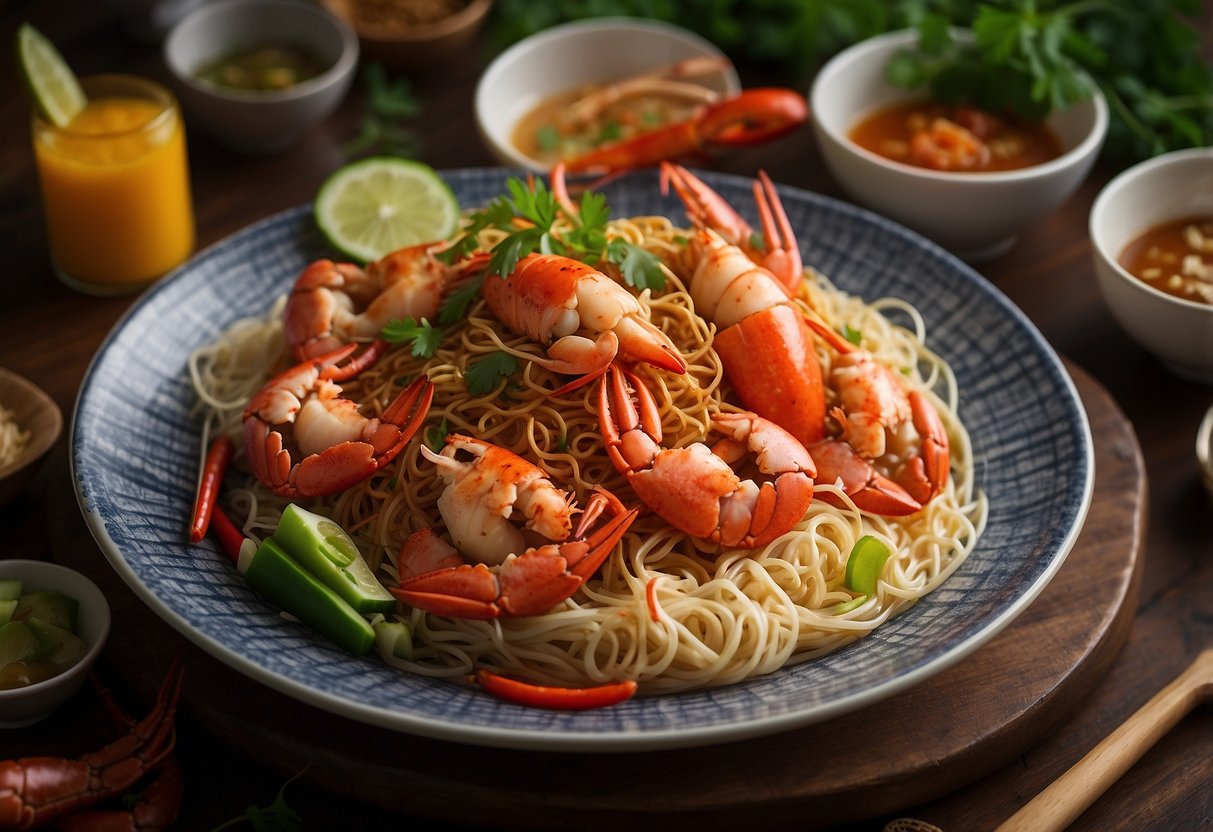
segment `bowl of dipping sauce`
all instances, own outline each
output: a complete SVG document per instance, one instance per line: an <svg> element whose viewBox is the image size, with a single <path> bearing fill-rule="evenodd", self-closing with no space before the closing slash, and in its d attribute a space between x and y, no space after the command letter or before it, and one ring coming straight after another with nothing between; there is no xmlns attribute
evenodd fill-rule
<svg viewBox="0 0 1213 832"><path fill-rule="evenodd" d="M268 153L284 149L298 141L307 130L335 112L353 81L360 53L357 36L345 22L316 5L295 0L223 0L200 7L173 27L162 50L189 123L192 119L224 146L241 152Z"/></svg>
<svg viewBox="0 0 1213 832"><path fill-rule="evenodd" d="M1213 384L1213 149L1200 148L1163 154L1128 168L1103 187L1092 207L1088 221L1095 269L1103 299L1122 328L1175 373L1190 380Z"/></svg>
<svg viewBox="0 0 1213 832"><path fill-rule="evenodd" d="M810 102L814 131L828 168L852 199L921 233L970 262L988 261L1008 251L1025 228L1047 216L1077 189L1094 164L1107 132L1108 105L1097 89L1091 99L1054 112L1041 124L1021 122L970 108L946 107L928 99L926 94L896 87L886 79L886 67L897 52L917 44L917 30L902 30L866 40L839 53L822 68L811 85ZM971 33L955 29L952 36L959 44L971 40Z"/></svg>
<svg viewBox="0 0 1213 832"><path fill-rule="evenodd" d="M483 141L502 164L548 173L555 164L607 144L688 119L703 104L737 94L741 87L735 70L723 53L708 41L680 27L656 21L627 18L602 18L559 25L521 40L499 55L482 74L475 95L475 117ZM651 74L657 83L632 83L625 95L616 97L617 83ZM583 108L576 105L588 101L596 106Z"/></svg>
<svg viewBox="0 0 1213 832"><path fill-rule="evenodd" d="M0 559L0 728L17 728L39 721L68 700L82 685L107 639L110 626L110 610L104 594L90 579L80 573L54 563L21 559Z"/></svg>
<svg viewBox="0 0 1213 832"><path fill-rule="evenodd" d="M17 497L33 478L43 460L60 436L63 425L62 413L53 399L28 379L0 367L0 507Z"/></svg>

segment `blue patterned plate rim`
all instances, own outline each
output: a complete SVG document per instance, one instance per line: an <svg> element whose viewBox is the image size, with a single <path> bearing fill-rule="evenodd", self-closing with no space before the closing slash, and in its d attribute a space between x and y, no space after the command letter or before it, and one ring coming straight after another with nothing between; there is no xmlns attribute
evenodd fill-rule
<svg viewBox="0 0 1213 832"><path fill-rule="evenodd" d="M638 697L612 708L585 712L552 712L520 708L461 685L396 671L374 658L353 658L285 618L248 587L211 542L190 546L185 536L200 452L184 359L237 318L263 312L311 258L330 255L305 204L265 218L205 249L139 297L108 335L89 366L72 416L70 465L78 500L88 526L111 565L142 601L189 640L227 665L272 689L332 713L388 729L475 745L572 752L645 751L725 743L790 730L874 704L937 674L985 644L1030 604L1057 572L1081 531L1093 490L1094 457L1089 425L1075 387L1057 355L1023 313L995 287L957 258L906 228L851 204L780 185L806 260L840 287L871 300L887 295L914 303L926 320L929 343L956 371L962 416L971 433L981 486L990 497L990 521L975 551L937 590L869 635L832 654L729 686L669 695ZM680 204L659 192L655 173L625 176L604 189L614 213L682 216ZM502 191L506 177L526 175L519 169L477 168L442 172L465 208L483 204ZM700 170L700 175L755 223L748 178Z"/></svg>

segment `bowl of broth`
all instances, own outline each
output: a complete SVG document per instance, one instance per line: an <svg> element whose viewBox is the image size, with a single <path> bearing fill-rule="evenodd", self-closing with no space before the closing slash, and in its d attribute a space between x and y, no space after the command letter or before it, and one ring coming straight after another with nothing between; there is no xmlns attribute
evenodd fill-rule
<svg viewBox="0 0 1213 832"><path fill-rule="evenodd" d="M336 110L352 83L360 55L358 38L346 23L320 6L295 0L219 0L195 10L172 29L162 49L188 123L196 123L221 144L238 152L269 153L286 149Z"/></svg>
<svg viewBox="0 0 1213 832"><path fill-rule="evenodd" d="M1103 298L1121 327L1174 373L1193 382L1213 383L1213 148L1199 148L1163 154L1128 168L1105 185L1092 205L1089 221L1094 266Z"/></svg>
<svg viewBox="0 0 1213 832"><path fill-rule="evenodd" d="M740 83L735 70L724 54L708 41L683 28L657 21L628 18L602 18L559 25L519 41L496 58L481 76L475 95L475 114L482 140L500 163L546 173L556 164L609 143L625 140L690 118L703 104L739 93Z"/></svg>
<svg viewBox="0 0 1213 832"><path fill-rule="evenodd" d="M1051 113L1042 123L1021 122L1007 116L964 107L946 106L889 83L885 68L897 52L918 42L917 30L902 30L866 40L836 54L816 76L809 95L814 132L828 168L851 199L920 232L969 262L985 262L1007 252L1026 228L1046 217L1077 189L1095 162L1106 134L1108 115L1106 101L1097 90L1091 99ZM966 31L954 30L953 39L963 43L973 37Z"/></svg>

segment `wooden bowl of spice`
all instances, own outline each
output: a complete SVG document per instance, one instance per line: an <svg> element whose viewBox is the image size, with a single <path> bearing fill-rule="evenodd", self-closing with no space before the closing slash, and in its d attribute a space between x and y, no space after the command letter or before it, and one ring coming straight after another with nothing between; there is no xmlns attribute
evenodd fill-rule
<svg viewBox="0 0 1213 832"><path fill-rule="evenodd" d="M42 390L26 379L0 367L0 505L6 504L19 494L37 471L38 465L58 439L63 427L62 414L55 402Z"/></svg>
<svg viewBox="0 0 1213 832"><path fill-rule="evenodd" d="M453 57L468 49L483 25L492 5L492 0L322 0L323 5L332 13L344 19L358 34L364 57L397 70L419 74L441 68Z"/></svg>

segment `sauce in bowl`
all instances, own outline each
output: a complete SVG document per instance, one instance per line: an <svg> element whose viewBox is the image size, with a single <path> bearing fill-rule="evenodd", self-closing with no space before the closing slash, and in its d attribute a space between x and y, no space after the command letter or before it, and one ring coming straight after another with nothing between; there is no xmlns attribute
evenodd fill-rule
<svg viewBox="0 0 1213 832"><path fill-rule="evenodd" d="M1024 169L1055 159L1062 154L1061 142L1045 124L997 116L975 108L947 106L929 101L914 101L885 107L869 115L852 128L849 138L861 147L891 160L927 169L956 172L990 172Z"/></svg>
<svg viewBox="0 0 1213 832"><path fill-rule="evenodd" d="M712 91L703 87L704 97L698 98L649 91L626 96L599 107L573 106L593 101L601 87L588 87L562 93L546 98L524 115L514 128L511 139L516 148L527 156L549 166L578 157L601 146L631 139L642 134L691 119Z"/></svg>
<svg viewBox="0 0 1213 832"><path fill-rule="evenodd" d="M1119 264L1134 276L1153 288L1188 301L1213 305L1213 217L1190 217L1156 226L1142 233L1126 246L1118 258Z"/></svg>
<svg viewBox="0 0 1213 832"><path fill-rule="evenodd" d="M273 91L286 89L318 76L331 66L307 47L284 43L280 44L265 44L233 50L217 61L204 67L196 76L201 79L220 86L242 91Z"/></svg>

